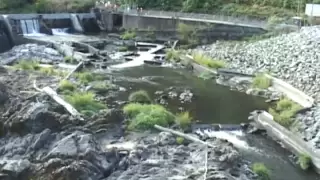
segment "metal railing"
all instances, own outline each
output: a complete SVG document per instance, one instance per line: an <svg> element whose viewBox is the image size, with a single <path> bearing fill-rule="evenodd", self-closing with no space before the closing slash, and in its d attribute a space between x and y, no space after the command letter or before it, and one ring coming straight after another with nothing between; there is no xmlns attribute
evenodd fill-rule
<svg viewBox="0 0 320 180"><path fill-rule="evenodd" d="M175 12L167 11L163 11L145 10L141 10L143 11L139 12L136 10L121 10L126 14L134 15L151 16L157 16L162 17L166 16L167 17L186 18L190 18L200 20L198 21L205 20L224 21L239 24L246 24L252 26L262 27L262 28L266 26L267 22L265 21L255 19L247 17L248 16L240 16L232 15L234 16L218 15L209 14L191 13Z"/></svg>
<svg viewBox="0 0 320 180"><path fill-rule="evenodd" d="M199 21L203 20L220 21L238 24L240 24L257 27L264 28L266 27L267 23L268 22L264 20L260 20L241 15L241 16L236 15L232 15L212 14L190 13L178 12L166 11L146 10L139 11L135 9L129 9L131 10L120 8L115 11L130 15L151 16L165 17L186 18L195 19ZM104 7L101 8L105 9Z"/></svg>

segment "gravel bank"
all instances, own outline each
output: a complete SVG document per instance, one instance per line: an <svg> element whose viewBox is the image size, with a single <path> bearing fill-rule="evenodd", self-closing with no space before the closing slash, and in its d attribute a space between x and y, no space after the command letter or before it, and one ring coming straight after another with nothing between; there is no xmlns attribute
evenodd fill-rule
<svg viewBox="0 0 320 180"><path fill-rule="evenodd" d="M224 60L228 62L229 67L238 71L246 73L265 72L271 72L273 76L277 77L286 81L295 87L303 91L314 98L318 103L320 99L319 87L320 79L319 71L320 67L320 26L316 26L312 27L304 27L298 32L282 35L268 39L255 42L238 42L240 43L221 42L208 46L203 46L196 49L206 53L215 58ZM300 131L302 132L303 138L313 144L316 148L320 147L320 134L317 129L320 127L319 121L320 117L320 107L317 106L309 112L302 115L298 115L298 119L301 125Z"/></svg>

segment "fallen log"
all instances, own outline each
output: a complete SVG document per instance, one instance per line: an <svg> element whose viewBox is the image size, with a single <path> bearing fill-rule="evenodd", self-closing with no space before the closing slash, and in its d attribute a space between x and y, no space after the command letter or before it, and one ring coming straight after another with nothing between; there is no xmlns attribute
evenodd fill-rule
<svg viewBox="0 0 320 180"><path fill-rule="evenodd" d="M154 125L155 128L161 131L169 132L170 133L175 135L180 136L191 141L199 143L210 147L214 147L215 146L211 144L201 140L197 138L190 135L185 134L181 132L175 131L171 129L163 127L158 125Z"/></svg>
<svg viewBox="0 0 320 180"><path fill-rule="evenodd" d="M42 92L48 95L59 104L63 106L70 114L80 120L83 120L80 113L71 105L64 100L51 88L47 86L41 89L36 85L36 80L34 80L33 86L37 91Z"/></svg>
<svg viewBox="0 0 320 180"><path fill-rule="evenodd" d="M82 60L81 62L79 62L77 66L62 80L68 80L72 74L76 72L77 71L82 68L83 64L84 64Z"/></svg>

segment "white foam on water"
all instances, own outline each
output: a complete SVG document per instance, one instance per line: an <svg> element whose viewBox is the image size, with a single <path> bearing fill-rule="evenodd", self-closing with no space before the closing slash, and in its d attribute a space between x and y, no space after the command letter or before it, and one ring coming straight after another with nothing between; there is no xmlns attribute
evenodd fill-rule
<svg viewBox="0 0 320 180"><path fill-rule="evenodd" d="M240 138L241 137L245 136L245 135L241 130L227 131L216 131L206 130L200 131L202 130L197 130L197 133L201 135L205 135L212 138L214 137L220 139L226 140L233 144L235 146L240 149L244 149L248 150L251 149L255 149L252 147L250 147L246 141Z"/></svg>
<svg viewBox="0 0 320 180"><path fill-rule="evenodd" d="M64 35L69 35L71 34L67 33L68 28L53 28L52 31L53 35L61 35L59 36Z"/></svg>
<svg viewBox="0 0 320 180"><path fill-rule="evenodd" d="M33 33L24 34L24 36L38 37L47 36L47 34L40 33L33 29L32 32Z"/></svg>
<svg viewBox="0 0 320 180"><path fill-rule="evenodd" d="M144 64L144 60L138 59L133 60L128 62L123 63L110 66L111 69L119 69L133 67L140 66Z"/></svg>

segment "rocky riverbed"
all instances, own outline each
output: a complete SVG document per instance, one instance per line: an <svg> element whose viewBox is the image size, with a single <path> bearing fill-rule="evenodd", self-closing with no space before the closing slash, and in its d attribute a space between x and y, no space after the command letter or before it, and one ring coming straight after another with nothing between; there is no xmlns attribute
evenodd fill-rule
<svg viewBox="0 0 320 180"><path fill-rule="evenodd" d="M0 67L0 111L1 115L0 122L0 179L17 180L37 179L41 180L60 179L96 180L100 179L111 180L120 180L139 179L143 180L164 179L201 179L205 173L208 179L256 179L255 174L251 172L249 163L244 161L236 148L228 142L217 139L210 140L214 147L207 148L202 145L186 141L182 144L177 141L175 136L165 132L157 133L139 133L125 132L123 125L125 118L121 110L117 109L109 109L100 112L91 117L86 117L84 121L80 120L69 115L67 111L48 96L34 91L33 82L36 78L38 87L50 86L55 87L61 78L36 72L7 69ZM116 144L126 142L133 144L130 148L124 150L114 148ZM50 56L61 57L52 54L44 59L53 60L57 59ZM184 98L189 97L191 92L187 92ZM30 45L31 50L37 47ZM44 57L41 52L38 57ZM40 46L39 48L49 48ZM206 160L208 169L206 170Z"/></svg>
<svg viewBox="0 0 320 180"><path fill-rule="evenodd" d="M215 44L208 46L202 46L197 49L215 58L227 61L229 67L237 71L251 74L258 72L269 72L274 76L284 80L313 97L318 103L320 100L320 90L318 86L320 79L318 73L320 65L320 54L318 50L320 46L319 42L320 36L320 26L315 26L311 27L303 27L300 31L254 42L218 42ZM320 115L320 109L318 105L310 111L304 114L298 115L297 120L305 140L310 141L316 148L320 147L320 134L318 130Z"/></svg>

